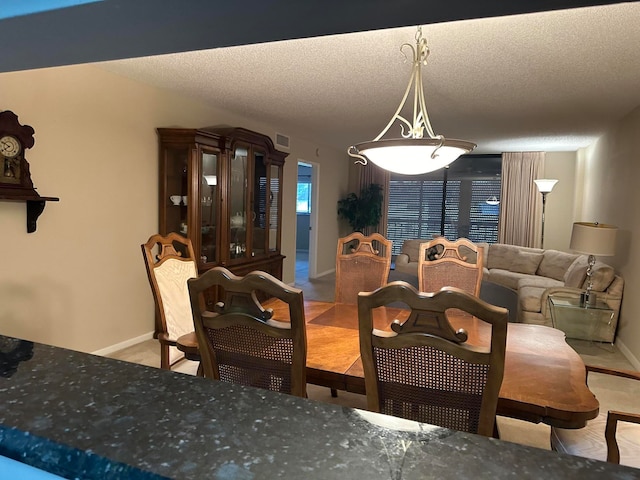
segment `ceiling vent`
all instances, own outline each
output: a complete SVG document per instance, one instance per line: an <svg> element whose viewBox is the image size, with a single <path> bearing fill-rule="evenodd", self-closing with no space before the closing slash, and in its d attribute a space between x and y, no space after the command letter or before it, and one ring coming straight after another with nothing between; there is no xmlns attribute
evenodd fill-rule
<svg viewBox="0 0 640 480"><path fill-rule="evenodd" d="M276 148L285 149L285 150L289 150L290 146L290 137L286 135L280 133L276 133L275 136L275 142Z"/></svg>

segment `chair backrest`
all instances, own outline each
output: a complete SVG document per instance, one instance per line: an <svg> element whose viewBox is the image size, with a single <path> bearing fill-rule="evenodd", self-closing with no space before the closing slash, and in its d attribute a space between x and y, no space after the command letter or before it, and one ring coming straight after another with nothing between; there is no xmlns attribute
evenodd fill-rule
<svg viewBox="0 0 640 480"><path fill-rule="evenodd" d="M483 247L476 245L467 239L461 238L455 241L449 241L443 237L439 237L430 241L421 244L419 252L418 283L420 291L427 292L436 292L445 286L451 286L459 288L475 296L479 296L482 279L484 263L483 256Z"/></svg>
<svg viewBox="0 0 640 480"><path fill-rule="evenodd" d="M177 338L194 330L187 284L187 279L197 277L197 267L194 251L190 240L176 233L169 233L166 237L159 234L152 235L146 243L141 245L144 260L155 303L156 310L155 329L154 337L160 341L161 349L161 367L168 369L185 355L175 347Z"/></svg>
<svg viewBox="0 0 640 480"><path fill-rule="evenodd" d="M356 232L338 239L336 261L336 278L335 303L357 304L358 292L365 291L373 291L387 283L391 264L391 252L392 242L376 232L366 237L361 232Z"/></svg>
<svg viewBox="0 0 640 480"><path fill-rule="evenodd" d="M306 397L306 337L303 292L287 285L266 272L254 271L241 278L222 267L215 267L197 278L188 281L194 323L205 377L243 385L257 387ZM289 305L289 322L272 320L273 313L271 309L264 309L258 300L258 292L281 300ZM202 296L204 291L215 286L220 287L224 290L223 301L216 304L213 311L206 311Z"/></svg>
<svg viewBox="0 0 640 480"><path fill-rule="evenodd" d="M408 283L397 280L372 293L359 293L358 304L360 346L365 378L368 408L373 411L458 430L491 436L493 432L499 392L503 378L508 318L508 310L493 306L457 288L446 287L434 294L421 293ZM491 337L487 345L467 345L467 332L462 329L455 331L446 317L458 308L491 325ZM402 302L412 310L404 324L396 320L391 325L391 331L376 330L373 326L373 309L395 302Z"/></svg>

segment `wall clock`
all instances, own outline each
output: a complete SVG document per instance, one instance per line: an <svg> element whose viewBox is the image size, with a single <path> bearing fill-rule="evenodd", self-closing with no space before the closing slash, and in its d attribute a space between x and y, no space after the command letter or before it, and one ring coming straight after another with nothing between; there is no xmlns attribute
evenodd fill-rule
<svg viewBox="0 0 640 480"><path fill-rule="evenodd" d="M34 146L34 129L28 125L21 125L16 114L8 110L0 112L0 200L17 201L25 201L27 206L27 232L30 233L36 230L36 221L42 212L47 201L57 201L60 199L53 197L41 197L34 187L30 176L29 165L25 157L25 151Z"/></svg>

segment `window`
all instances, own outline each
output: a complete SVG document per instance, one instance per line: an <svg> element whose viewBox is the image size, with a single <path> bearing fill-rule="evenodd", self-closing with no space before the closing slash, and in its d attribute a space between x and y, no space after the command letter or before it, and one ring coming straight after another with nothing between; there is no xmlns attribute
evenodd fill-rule
<svg viewBox="0 0 640 480"><path fill-rule="evenodd" d="M500 198L501 173L501 155L487 155L485 156L462 156L447 168L417 176L411 176L392 174L389 187L389 202L387 236L393 243L393 255L399 254L404 240L414 238L430 238L434 235L443 235L452 240L463 236L474 242L497 242L499 210L499 205L486 203L493 197Z"/></svg>
<svg viewBox="0 0 640 480"><path fill-rule="evenodd" d="M307 213L307 214L311 212L311 185L310 181L303 183L299 181L297 185L297 193L296 212L299 213Z"/></svg>

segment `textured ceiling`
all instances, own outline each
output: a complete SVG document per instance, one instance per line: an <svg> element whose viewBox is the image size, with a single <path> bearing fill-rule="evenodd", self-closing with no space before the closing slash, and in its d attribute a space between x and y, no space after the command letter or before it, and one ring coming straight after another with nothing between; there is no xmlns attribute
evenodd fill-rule
<svg viewBox="0 0 640 480"><path fill-rule="evenodd" d="M571 151L589 144L611 124L640 105L640 2L613 5L434 24L422 27L431 51L428 65L423 68L426 102L435 133L478 143L477 153L536 150ZM95 64L112 72L187 95L219 108L271 123L281 133L330 143L340 149L375 137L389 121L404 94L411 68L400 51L401 43L414 43L415 26L241 46L105 62ZM390 130L396 137L398 129Z"/></svg>

